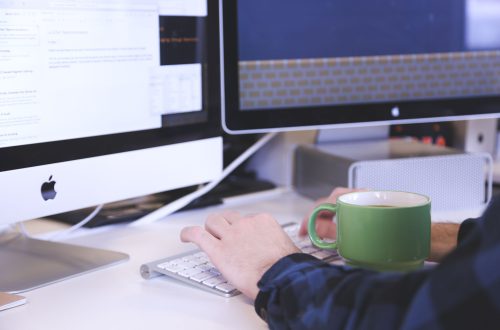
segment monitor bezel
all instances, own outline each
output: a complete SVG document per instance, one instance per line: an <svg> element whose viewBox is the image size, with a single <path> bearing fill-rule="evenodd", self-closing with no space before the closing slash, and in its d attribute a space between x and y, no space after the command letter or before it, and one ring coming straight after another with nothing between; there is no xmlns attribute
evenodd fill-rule
<svg viewBox="0 0 500 330"><path fill-rule="evenodd" d="M500 96L456 98L452 99L403 101L362 104L298 107L279 109L268 108L255 110L241 110L239 99L240 91L238 65L239 58L238 35L238 18L237 1L228 1L220 0L221 44L221 67L223 71L221 75L222 108L221 114L222 126L227 133L234 134L257 133L280 131L300 130L343 127L432 122L473 119L500 118Z"/></svg>
<svg viewBox="0 0 500 330"><path fill-rule="evenodd" d="M203 64L205 90L203 94L203 113L195 113L177 114L164 116L163 120L167 121L171 118L178 122L191 119L194 115L205 118L183 124L179 124L171 127L167 126L162 128L74 139L7 147L0 147L0 172L15 170L45 165L127 152L216 137L222 134L220 126L220 85L214 82L220 81L220 55L218 47L207 47L207 62ZM219 41L219 10L217 1L207 0L208 6L207 35L208 39L205 45L217 45Z"/></svg>

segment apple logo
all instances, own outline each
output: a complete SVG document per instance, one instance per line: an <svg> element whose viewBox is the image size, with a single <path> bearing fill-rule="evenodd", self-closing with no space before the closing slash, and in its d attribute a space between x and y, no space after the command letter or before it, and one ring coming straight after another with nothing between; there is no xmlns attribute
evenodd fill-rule
<svg viewBox="0 0 500 330"><path fill-rule="evenodd" d="M55 191L55 187L56 181L52 181L53 176L51 175L48 181L43 183L41 187L41 191L42 197L45 201L55 199L57 192Z"/></svg>

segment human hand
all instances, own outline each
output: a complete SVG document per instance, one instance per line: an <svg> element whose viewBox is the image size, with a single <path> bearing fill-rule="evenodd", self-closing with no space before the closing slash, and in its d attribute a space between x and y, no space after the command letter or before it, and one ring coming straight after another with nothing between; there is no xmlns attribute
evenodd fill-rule
<svg viewBox="0 0 500 330"><path fill-rule="evenodd" d="M291 254L300 252L273 217L267 214L259 214L245 217L236 212L226 212L210 215L206 221L205 228L199 227L185 227L181 233L181 241L194 243L206 252L211 261L227 280L248 297L255 300L259 290L256 284L268 269L281 258Z"/></svg>
<svg viewBox="0 0 500 330"><path fill-rule="evenodd" d="M318 218L316 222L316 231L319 237L323 238L323 239L327 238L336 239L336 224L332 220L335 215L334 213L327 211L323 211L318 214ZM352 192L360 191L364 191L364 189L351 189L343 187L339 187L334 189L332 193L328 197L320 199L316 202L314 206L309 213L303 220L300 227L299 232L300 235L306 235L308 232L307 228L308 228L309 219L312 214L313 210L317 208L320 205L326 203L336 204L337 198L342 195Z"/></svg>

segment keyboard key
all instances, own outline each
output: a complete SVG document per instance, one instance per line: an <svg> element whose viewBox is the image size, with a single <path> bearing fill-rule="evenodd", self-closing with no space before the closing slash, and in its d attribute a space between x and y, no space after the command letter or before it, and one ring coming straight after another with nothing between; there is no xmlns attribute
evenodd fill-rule
<svg viewBox="0 0 500 330"><path fill-rule="evenodd" d="M215 268L208 266L210 265L204 264L202 264L195 267L203 271L211 271L209 270L213 269Z"/></svg>
<svg viewBox="0 0 500 330"><path fill-rule="evenodd" d="M196 262L198 259L197 257L193 256L186 256L182 258L182 261L187 262L192 261Z"/></svg>
<svg viewBox="0 0 500 330"><path fill-rule="evenodd" d="M200 264L192 261L185 261L178 264L179 267L184 267L186 269L193 268L199 265Z"/></svg>
<svg viewBox="0 0 500 330"><path fill-rule="evenodd" d="M313 253L312 252L312 256L316 257L317 258L322 260L332 256L333 254L328 251L321 250Z"/></svg>
<svg viewBox="0 0 500 330"><path fill-rule="evenodd" d="M299 241L295 244L300 248L306 247L310 246L313 246L310 240L308 239L303 239Z"/></svg>
<svg viewBox="0 0 500 330"><path fill-rule="evenodd" d="M202 282L204 284L210 287L215 287L220 284L226 283L227 281L221 276L217 276L213 278L211 278Z"/></svg>
<svg viewBox="0 0 500 330"><path fill-rule="evenodd" d="M302 252L305 253L311 254L312 252L312 254L321 250L317 248L312 246L308 246L303 248L302 247Z"/></svg>
<svg viewBox="0 0 500 330"><path fill-rule="evenodd" d="M189 278L199 283L209 279L218 276L210 272L206 272L206 271L194 275Z"/></svg>
<svg viewBox="0 0 500 330"><path fill-rule="evenodd" d="M173 264L181 264L185 262L181 259L183 258L176 258L178 259L174 259L170 261L169 262Z"/></svg>
<svg viewBox="0 0 500 330"><path fill-rule="evenodd" d="M175 264L169 263L166 263L158 265L159 268L166 270L173 273L177 273L184 270L186 268L182 267L181 267Z"/></svg>
<svg viewBox="0 0 500 330"><path fill-rule="evenodd" d="M199 256L197 260L201 263L206 263L210 261L208 257L204 256L200 257Z"/></svg>
<svg viewBox="0 0 500 330"><path fill-rule="evenodd" d="M216 286L216 290L217 289L225 293L229 293L236 290L236 288L230 284L228 283L223 283L225 284L220 284Z"/></svg>
<svg viewBox="0 0 500 330"><path fill-rule="evenodd" d="M222 274L215 268L211 268L209 271L214 274L218 276Z"/></svg>
<svg viewBox="0 0 500 330"><path fill-rule="evenodd" d="M198 274L202 272L200 269L194 268L189 268L191 269L186 269L177 273L179 275L183 277L188 278L192 277L194 275Z"/></svg>

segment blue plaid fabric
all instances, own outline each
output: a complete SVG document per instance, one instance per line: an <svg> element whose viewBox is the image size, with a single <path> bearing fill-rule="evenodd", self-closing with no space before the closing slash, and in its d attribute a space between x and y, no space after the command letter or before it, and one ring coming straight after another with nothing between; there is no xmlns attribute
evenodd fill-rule
<svg viewBox="0 0 500 330"><path fill-rule="evenodd" d="M272 329L454 329L500 329L500 198L490 205L481 218L466 220L460 227L458 247L436 267L408 273L379 273L366 270L330 265L308 255L296 254L283 258L267 271L258 284L260 292L255 302L256 311Z"/></svg>

